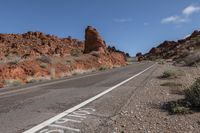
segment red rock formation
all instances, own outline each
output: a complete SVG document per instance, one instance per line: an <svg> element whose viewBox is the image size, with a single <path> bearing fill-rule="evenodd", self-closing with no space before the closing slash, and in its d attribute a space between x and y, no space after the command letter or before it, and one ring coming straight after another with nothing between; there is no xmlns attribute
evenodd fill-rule
<svg viewBox="0 0 200 133"><path fill-rule="evenodd" d="M84 53L89 53L93 51L100 51L101 53L105 53L105 49L106 45L105 42L99 34L96 29L90 26L88 26L85 31L85 46Z"/></svg>

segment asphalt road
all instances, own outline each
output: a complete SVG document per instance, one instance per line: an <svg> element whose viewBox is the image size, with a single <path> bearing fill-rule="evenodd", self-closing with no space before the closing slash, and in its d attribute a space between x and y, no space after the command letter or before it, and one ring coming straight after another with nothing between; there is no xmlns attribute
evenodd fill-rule
<svg viewBox="0 0 200 133"><path fill-rule="evenodd" d="M126 80L144 70L149 67L154 63L151 62L145 62L141 63L135 63L126 67L122 68L117 68L112 70L99 72L83 75L68 78L51 82L40 83L17 88L8 88L0 90L0 133L20 133L24 132L49 119L56 116L65 111L70 109L75 106L109 89L125 80ZM134 92L135 87L125 87L128 83L132 85L137 84L141 84L145 81L147 77L151 75L151 71L155 69L155 67L152 67L137 77L133 79L122 85L114 87L117 88L106 94L73 112L63 117L50 125L46 126L42 128L37 131L39 133L54 133L77 132L99 132L103 131L104 126L105 122L110 118L108 117L115 115L120 109L128 100Z"/></svg>

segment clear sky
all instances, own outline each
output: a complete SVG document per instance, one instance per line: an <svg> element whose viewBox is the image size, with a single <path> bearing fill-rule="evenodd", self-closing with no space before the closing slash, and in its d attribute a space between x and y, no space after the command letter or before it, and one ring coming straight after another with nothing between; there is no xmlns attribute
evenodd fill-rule
<svg viewBox="0 0 200 133"><path fill-rule="evenodd" d="M151 47L156 46L164 40L174 40L182 38L189 34L196 29L200 29L200 0L0 0L0 33L23 33L29 31L39 31L63 37L71 36L83 40L84 38L84 30L88 24L97 28L97 29L108 44L116 46L116 48L128 52L133 55L140 51L144 53L148 51Z"/></svg>

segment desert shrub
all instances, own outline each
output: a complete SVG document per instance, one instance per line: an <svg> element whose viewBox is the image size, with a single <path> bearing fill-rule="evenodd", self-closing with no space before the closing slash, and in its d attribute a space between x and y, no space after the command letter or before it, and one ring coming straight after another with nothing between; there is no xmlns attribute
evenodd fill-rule
<svg viewBox="0 0 200 133"><path fill-rule="evenodd" d="M165 61L161 60L157 62L159 63L157 64L162 64L163 66L164 62Z"/></svg>
<svg viewBox="0 0 200 133"><path fill-rule="evenodd" d="M28 77L26 82L29 83L33 83L37 82L37 79L33 77Z"/></svg>
<svg viewBox="0 0 200 133"><path fill-rule="evenodd" d="M183 95L184 93L185 98L177 101L172 101L165 104L164 105L165 109L167 109L170 113L175 114L182 114L191 113L192 110L199 111L200 109L200 78L197 78L195 82L188 88L185 90L184 91Z"/></svg>
<svg viewBox="0 0 200 133"><path fill-rule="evenodd" d="M183 99L176 101L172 101L165 103L163 107L164 107L164 109L168 110L170 114L186 114L191 113L190 107L190 103L184 99Z"/></svg>
<svg viewBox="0 0 200 133"><path fill-rule="evenodd" d="M78 57L82 54L79 50L71 50L70 54L72 55L70 56Z"/></svg>
<svg viewBox="0 0 200 133"><path fill-rule="evenodd" d="M186 66L191 66L195 65L195 64L200 62L200 53L193 53L195 54L191 54L184 58L183 60Z"/></svg>
<svg viewBox="0 0 200 133"><path fill-rule="evenodd" d="M100 67L99 70L101 71L110 69L111 67L107 65L104 65Z"/></svg>
<svg viewBox="0 0 200 133"><path fill-rule="evenodd" d="M189 87L191 88L186 89L184 92L186 100L192 104L192 106L196 107L200 107L200 78L197 78L195 82Z"/></svg>
<svg viewBox="0 0 200 133"><path fill-rule="evenodd" d="M93 51L90 53L92 56L99 57L100 57L100 53L97 51Z"/></svg>
<svg viewBox="0 0 200 133"><path fill-rule="evenodd" d="M72 71L71 70L71 75L77 75L81 74L88 73L96 71L96 69L94 68L90 68L92 69L83 70L85 69L76 69Z"/></svg>
<svg viewBox="0 0 200 133"><path fill-rule="evenodd" d="M36 59L44 63L52 64L51 63L51 59L49 57L42 55L44 56L42 56Z"/></svg>
<svg viewBox="0 0 200 133"><path fill-rule="evenodd" d="M47 68L48 66L49 65L45 63L41 63L40 66L42 68Z"/></svg>
<svg viewBox="0 0 200 133"><path fill-rule="evenodd" d="M161 77L162 78L168 78L175 77L176 76L176 72L171 70L166 70L168 71L164 71Z"/></svg>
<svg viewBox="0 0 200 133"><path fill-rule="evenodd" d="M7 86L18 86L22 84L23 83L19 80L15 79L8 79L10 80L5 80L6 87Z"/></svg>
<svg viewBox="0 0 200 133"><path fill-rule="evenodd" d="M178 102L172 102L169 104L169 108L170 110L169 111L174 114L185 114L189 113L189 108L185 107L185 106Z"/></svg>
<svg viewBox="0 0 200 133"><path fill-rule="evenodd" d="M182 86L182 84L173 82L168 82L161 84L161 86L165 86L172 87Z"/></svg>

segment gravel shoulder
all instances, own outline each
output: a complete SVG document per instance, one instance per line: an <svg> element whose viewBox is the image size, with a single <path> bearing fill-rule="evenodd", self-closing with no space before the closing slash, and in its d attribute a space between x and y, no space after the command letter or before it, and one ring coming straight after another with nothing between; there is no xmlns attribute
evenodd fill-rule
<svg viewBox="0 0 200 133"><path fill-rule="evenodd" d="M115 132L124 133L122 132L128 133L135 132L140 133L138 132L145 133L155 133L159 132L164 133L198 133L200 130L200 113L197 112L192 114L182 115L170 115L167 111L162 109L162 105L166 102L175 100L183 98L183 95L174 92L174 88L166 86L161 86L161 84L168 82L174 82L184 84L189 84L189 79L191 82L191 76L194 80L194 77L199 77L198 70L200 70L196 68L182 67L176 67L170 64L158 65L157 69L151 74L151 78L142 83L138 86L136 88L130 99L123 107L119 113L111 118L111 121L107 121L107 126L103 128L101 132ZM166 70L173 70L179 72L178 78L172 79L161 79L157 78ZM135 87L134 85L132 86L129 85L129 87ZM175 89L183 89L184 87Z"/></svg>

